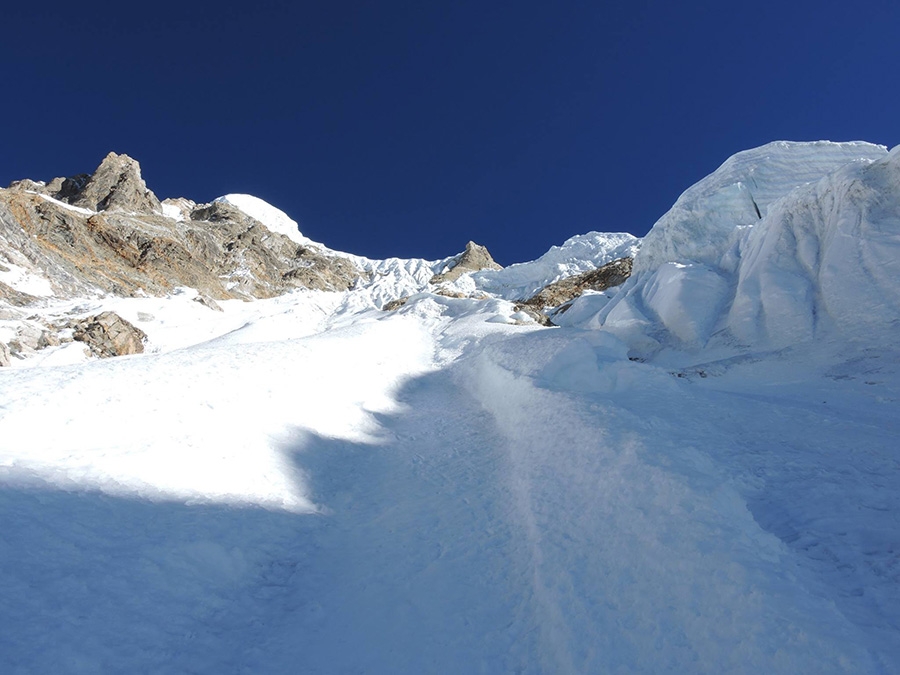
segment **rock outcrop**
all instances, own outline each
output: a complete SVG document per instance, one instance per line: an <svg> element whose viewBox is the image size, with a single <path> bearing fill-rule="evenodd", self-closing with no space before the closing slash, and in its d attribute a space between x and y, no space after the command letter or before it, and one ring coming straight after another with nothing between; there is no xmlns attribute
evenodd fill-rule
<svg viewBox="0 0 900 675"><path fill-rule="evenodd" d="M631 274L633 262L632 258L627 257L612 261L594 270L562 279L547 286L531 297L525 300L522 304L539 310L548 307L557 307L579 296L588 290L601 291L623 284Z"/></svg>
<svg viewBox="0 0 900 675"><path fill-rule="evenodd" d="M72 324L74 340L84 342L93 355L102 358L143 353L146 334L132 324L115 313L107 311L95 316L77 321Z"/></svg>
<svg viewBox="0 0 900 675"><path fill-rule="evenodd" d="M497 270L502 269L502 266L495 262L486 247L468 241L465 250L457 259L450 269L434 276L430 281L431 285L454 281L467 272L479 271L484 269Z"/></svg>
<svg viewBox="0 0 900 675"><path fill-rule="evenodd" d="M0 193L0 265L6 259L27 273L46 281L55 297L89 296L107 293L121 296L164 295L181 286L193 287L212 301L234 298L248 299L274 297L296 287L335 291L350 289L363 273L346 258L294 242L228 204L219 202L199 206L186 199L166 200L166 210L142 180L139 164L128 156L110 153L92 175L84 174L44 184L29 180L19 181ZM0 299L20 307L36 301L34 296L0 285Z"/></svg>
<svg viewBox="0 0 900 675"><path fill-rule="evenodd" d="M162 213L161 205L155 194L148 189L142 178L139 163L127 155L111 152L104 159L96 171L90 176L82 175L65 179L56 197L73 205L95 211L120 211L138 213Z"/></svg>

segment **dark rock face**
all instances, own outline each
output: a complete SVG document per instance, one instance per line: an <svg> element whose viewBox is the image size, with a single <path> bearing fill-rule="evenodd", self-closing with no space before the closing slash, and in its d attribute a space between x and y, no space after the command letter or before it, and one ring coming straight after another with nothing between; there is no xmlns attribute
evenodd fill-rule
<svg viewBox="0 0 900 675"><path fill-rule="evenodd" d="M73 338L77 341L83 342L90 350L92 354L101 358L143 353L146 334L132 324L113 312L104 312L98 315L72 323L74 331Z"/></svg>
<svg viewBox="0 0 900 675"><path fill-rule="evenodd" d="M49 279L55 296L70 297L108 293L125 297L139 294L164 295L181 286L193 287L210 300L268 298L296 288L338 291L351 288L362 273L350 260L310 247L302 247L287 237L272 231L226 202L198 206L186 199L166 200L181 217L164 217L160 203L141 178L139 164L128 156L110 153L94 174L57 179L46 185L32 181L19 181L6 190L0 189L0 264L14 256L17 266ZM0 285L0 300L22 307L37 299ZM67 207L62 202L88 209L92 214Z"/></svg>
<svg viewBox="0 0 900 675"><path fill-rule="evenodd" d="M557 307L579 296L587 290L602 291L620 285L626 281L631 274L633 261L629 256L612 261L594 270L562 279L547 286L530 298L524 301L523 305L538 309L542 309L546 307Z"/></svg>
<svg viewBox="0 0 900 675"><path fill-rule="evenodd" d="M65 179L55 197L70 204L94 211L121 211L137 213L161 213L161 205L154 193L148 189L142 178L139 163L127 155L110 152L92 175L82 174Z"/></svg>
<svg viewBox="0 0 900 675"><path fill-rule="evenodd" d="M436 275L430 280L430 284L436 284L454 281L465 273L485 269L498 270L503 268L493 260L487 248L469 241L466 246L465 250L458 258L455 264L447 271Z"/></svg>

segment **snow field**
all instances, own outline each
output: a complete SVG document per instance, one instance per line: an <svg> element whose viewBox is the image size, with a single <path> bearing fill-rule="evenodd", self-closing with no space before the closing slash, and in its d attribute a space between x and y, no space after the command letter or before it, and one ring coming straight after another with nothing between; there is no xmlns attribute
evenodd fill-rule
<svg viewBox="0 0 900 675"><path fill-rule="evenodd" d="M9 482L24 483L35 477L64 489L91 488L118 495L128 494L153 499L175 498L265 505L301 512L314 510L299 476L288 467L278 448L286 429L296 425L322 435L364 441L377 429L371 415L393 410L392 391L404 378L431 369L431 341L416 323L399 318L333 331L329 335L266 343L241 344L239 340L225 340L221 345L48 369L35 368L3 374L4 408L0 426L0 465Z"/></svg>
<svg viewBox="0 0 900 675"><path fill-rule="evenodd" d="M517 507L519 524L529 544L533 569L533 590L540 608L542 672L879 672L879 665L861 644L868 641L860 627L847 619L821 591L814 576L803 578L789 549L756 521L734 479L721 469L709 449L733 443L733 436L711 434L698 449L695 435L681 430L682 445L652 426L678 418L691 427L690 398L684 408L671 403L672 381L664 383L654 411L619 403L618 398L651 386L659 376L649 366L627 364L633 375L587 397L573 395L571 376L555 364L567 361L572 340L540 333L489 345L471 366L472 392L496 421L507 458L507 474ZM597 359L609 359L609 345L599 345ZM583 363L587 345L577 349ZM691 391L678 390L683 402ZM745 439L753 429L740 428Z"/></svg>
<svg viewBox="0 0 900 675"><path fill-rule="evenodd" d="M640 246L635 275L617 292L586 294L553 319L564 327L549 330L525 323L511 301L549 281L635 250L639 243L624 235L590 234L572 238L533 263L461 277L455 288L489 298L451 298L429 292L428 278L451 261L372 260L349 256L372 275L347 294L301 292L254 303L226 302L219 313L198 304L189 288L166 298L104 298L38 308L49 315L84 315L111 308L149 333L147 354L87 362L78 344L46 349L0 374L0 669L11 672L374 673L900 673L900 556L896 539L900 478L896 456L900 371L897 349L900 152L866 144L778 143L737 155L684 194ZM295 221L261 201L238 196L232 202L277 231L300 238ZM395 312L379 311L386 301L410 296Z"/></svg>

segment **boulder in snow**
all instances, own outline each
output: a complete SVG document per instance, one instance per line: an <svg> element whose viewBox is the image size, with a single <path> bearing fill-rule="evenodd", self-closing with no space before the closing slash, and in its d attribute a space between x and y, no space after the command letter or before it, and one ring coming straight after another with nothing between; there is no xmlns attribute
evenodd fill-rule
<svg viewBox="0 0 900 675"><path fill-rule="evenodd" d="M114 312L109 311L75 322L72 326L75 340L85 343L92 353L101 358L141 353L145 350L143 343L147 336L144 332Z"/></svg>

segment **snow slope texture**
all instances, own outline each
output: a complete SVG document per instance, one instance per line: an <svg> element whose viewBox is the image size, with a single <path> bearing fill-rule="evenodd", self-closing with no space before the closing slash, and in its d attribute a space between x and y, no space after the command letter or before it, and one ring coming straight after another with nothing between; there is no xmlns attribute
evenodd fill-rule
<svg viewBox="0 0 900 675"><path fill-rule="evenodd" d="M444 297L426 283L439 262L356 259L373 276L346 293L297 292L252 304L229 300L218 313L193 301L188 289L167 298L100 298L32 310L76 316L109 308L138 323L149 335L147 354L106 361L52 362L80 345L49 347L0 376L0 673L313 673L843 673L885 675L900 672L900 561L898 557L900 356L896 347L900 186L897 155L867 145L777 144L729 161L689 207L656 225L643 269L616 296L587 295L574 302L561 329L517 324L511 297L552 276L617 255L638 243L595 233L573 238L538 261L483 277L493 297ZM412 296L397 312L376 309L396 292ZM645 360L629 358L636 345L669 347ZM813 335L802 350L765 350Z"/></svg>
<svg viewBox="0 0 900 675"><path fill-rule="evenodd" d="M688 190L647 235L635 260L635 273L615 299L601 310L598 322L615 331L644 336L644 349L673 337L680 345L704 346L713 334L759 348L780 348L839 331L844 337L871 338L873 329L883 334L900 303L900 287L897 283L898 223L898 151L861 143L818 143L775 143L737 155L710 176Z"/></svg>

